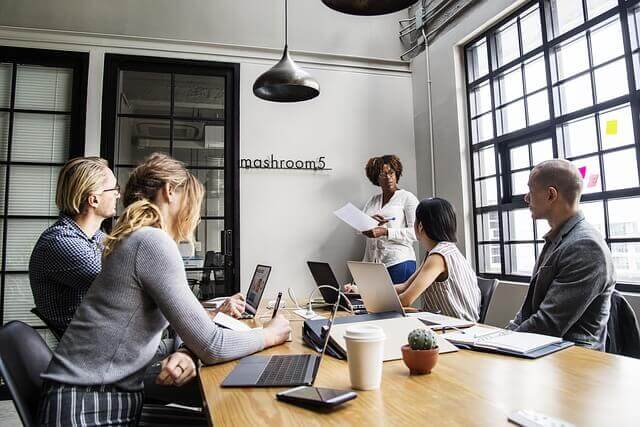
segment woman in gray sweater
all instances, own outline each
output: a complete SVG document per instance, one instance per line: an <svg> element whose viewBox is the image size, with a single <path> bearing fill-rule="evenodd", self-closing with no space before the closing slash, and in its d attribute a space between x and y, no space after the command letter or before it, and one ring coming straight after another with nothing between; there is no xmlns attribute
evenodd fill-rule
<svg viewBox="0 0 640 427"><path fill-rule="evenodd" d="M192 352L207 365L238 358L284 342L290 331L289 322L280 315L266 324L264 328L241 332L219 328L213 323L188 286L184 266L175 242L190 239L198 223L200 208L204 192L202 184L179 162L163 154L153 154L132 172L126 187L123 201L126 208L106 243L102 271L91 287L59 344L48 368L42 376L44 383L40 411L40 425L136 425L142 406L144 370L156 352L164 329L170 324ZM173 360L175 375L162 377L166 383L180 385L194 376L195 367L189 357L176 356Z"/></svg>

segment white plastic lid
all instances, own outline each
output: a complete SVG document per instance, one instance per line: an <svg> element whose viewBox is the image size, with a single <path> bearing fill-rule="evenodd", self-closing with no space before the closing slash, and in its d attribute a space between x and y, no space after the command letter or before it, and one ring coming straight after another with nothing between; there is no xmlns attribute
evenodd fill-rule
<svg viewBox="0 0 640 427"><path fill-rule="evenodd" d="M355 325L346 329L344 337L351 340L370 341L375 341L382 340L386 339L383 329L378 326L372 325Z"/></svg>

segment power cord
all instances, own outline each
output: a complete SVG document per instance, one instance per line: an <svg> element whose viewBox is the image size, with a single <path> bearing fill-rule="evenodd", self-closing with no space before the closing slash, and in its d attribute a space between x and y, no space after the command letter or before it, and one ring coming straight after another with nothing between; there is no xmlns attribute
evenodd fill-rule
<svg viewBox="0 0 640 427"><path fill-rule="evenodd" d="M314 294L322 288L330 289L336 291L338 294L338 303L342 300L340 297L344 297L344 300L348 300L345 294L341 291L332 286L326 285L320 285L312 291L309 297L308 307L305 316L312 316L316 314L313 310L312 307L313 298ZM339 303L339 306L354 315L352 307L346 307ZM326 305L331 305L330 303Z"/></svg>

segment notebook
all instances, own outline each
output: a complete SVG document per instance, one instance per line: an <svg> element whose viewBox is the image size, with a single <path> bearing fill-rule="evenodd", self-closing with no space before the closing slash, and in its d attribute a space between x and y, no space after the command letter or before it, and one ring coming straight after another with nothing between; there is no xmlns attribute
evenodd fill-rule
<svg viewBox="0 0 640 427"><path fill-rule="evenodd" d="M564 341L560 338L540 334L517 332L508 330L479 326L475 325L462 331L448 333L443 335L454 344L461 344L473 347L484 348L524 355L528 353L531 353L549 346L559 344Z"/></svg>
<svg viewBox="0 0 640 427"><path fill-rule="evenodd" d="M415 329L425 329L427 328L419 319L407 317L400 317L388 319L367 321L358 323L358 325L375 325L381 327L384 331L386 338L384 345L384 361L397 360L402 358L401 346L408 343L408 334ZM333 341L340 349L346 353L346 343L344 337L345 331L354 324L336 324L332 327L330 335ZM457 348L440 335L436 335L438 340L439 354L457 351Z"/></svg>

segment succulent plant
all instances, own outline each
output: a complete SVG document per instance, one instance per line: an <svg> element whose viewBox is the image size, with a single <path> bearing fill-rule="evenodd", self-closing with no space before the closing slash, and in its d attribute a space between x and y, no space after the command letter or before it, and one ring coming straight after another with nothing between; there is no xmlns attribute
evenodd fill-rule
<svg viewBox="0 0 640 427"><path fill-rule="evenodd" d="M436 334L432 330L428 329L415 329L409 333L408 338L408 343L412 350L428 350L433 349L438 347Z"/></svg>

